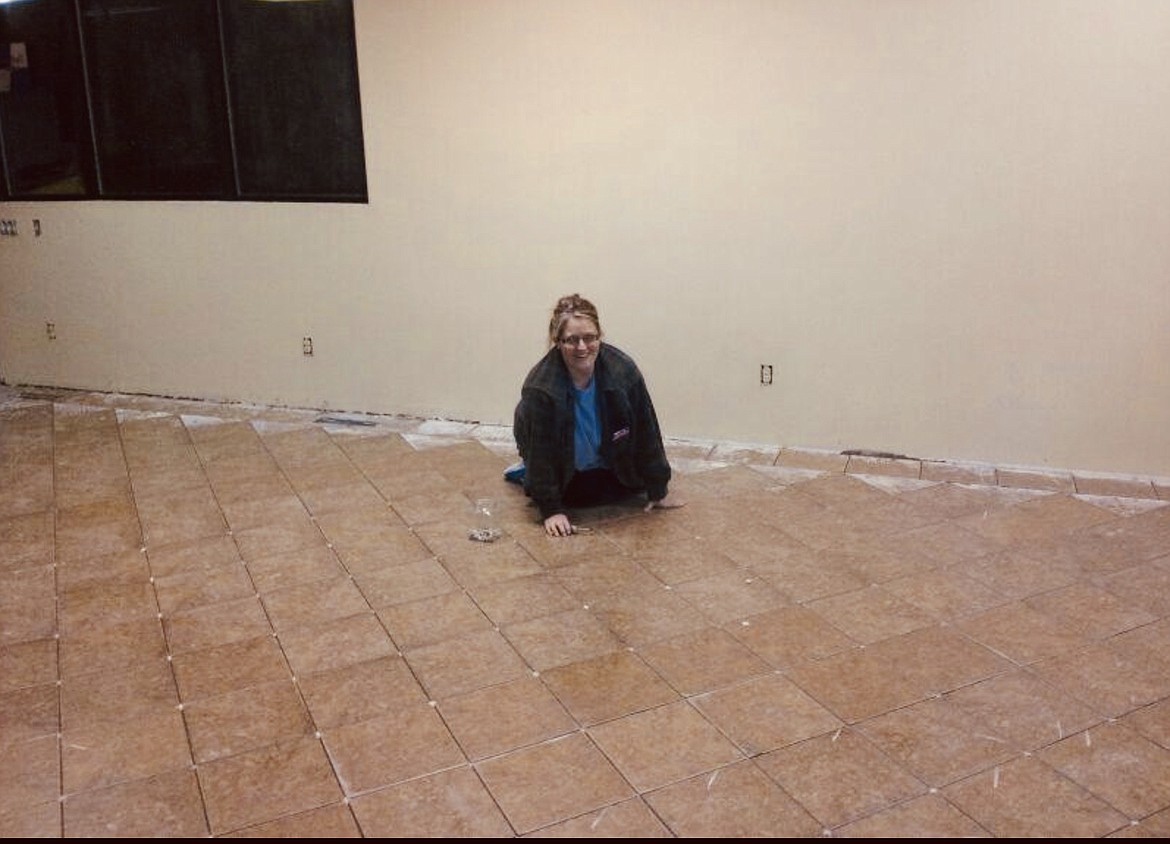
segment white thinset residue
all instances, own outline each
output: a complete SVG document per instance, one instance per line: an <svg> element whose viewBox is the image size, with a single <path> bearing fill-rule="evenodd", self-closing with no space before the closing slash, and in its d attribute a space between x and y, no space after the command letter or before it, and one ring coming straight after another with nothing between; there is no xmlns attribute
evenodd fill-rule
<svg viewBox="0 0 1170 844"><path fill-rule="evenodd" d="M415 450L420 451L432 448L449 446L462 442L466 442L471 440L455 438L446 436L430 435L415 433L404 433L401 435Z"/></svg>
<svg viewBox="0 0 1170 844"><path fill-rule="evenodd" d="M600 811L594 819L591 824L591 829L596 829L603 819L608 812L610 807L606 806L601 812Z"/></svg>
<svg viewBox="0 0 1170 844"><path fill-rule="evenodd" d="M941 481L928 480L892 475L883 475L855 473L850 476L861 480L873 487L894 494L938 485Z"/></svg>
<svg viewBox="0 0 1170 844"><path fill-rule="evenodd" d="M680 457L672 457L669 461L673 469L677 471L681 474L697 474L715 469L724 468L731 464L715 461L710 461L701 459Z"/></svg>
<svg viewBox="0 0 1170 844"><path fill-rule="evenodd" d="M717 770L712 773L707 782L707 789L710 790L717 779L721 771Z"/></svg>
<svg viewBox="0 0 1170 844"><path fill-rule="evenodd" d="M996 766L993 773L993 788L998 788L1000 776L1000 767Z"/></svg>
<svg viewBox="0 0 1170 844"><path fill-rule="evenodd" d="M153 411L119 408L115 408L115 416L120 424L129 421L157 418L171 417L173 414L163 411Z"/></svg>
<svg viewBox="0 0 1170 844"><path fill-rule="evenodd" d="M1170 505L1170 501L1147 498L1138 498L1115 496L1103 496L1078 494L1073 497L1122 516L1128 516Z"/></svg>
<svg viewBox="0 0 1170 844"><path fill-rule="evenodd" d="M181 414L180 418L184 425L189 428L194 428L222 424L233 420L226 419L222 417Z"/></svg>

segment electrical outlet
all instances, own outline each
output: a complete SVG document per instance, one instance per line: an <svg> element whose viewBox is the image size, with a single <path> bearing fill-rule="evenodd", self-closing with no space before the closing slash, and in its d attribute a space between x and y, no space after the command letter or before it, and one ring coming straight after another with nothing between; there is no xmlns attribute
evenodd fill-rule
<svg viewBox="0 0 1170 844"><path fill-rule="evenodd" d="M304 356L312 356L314 352L313 349L313 342L311 337L305 336L302 341L302 348Z"/></svg>
<svg viewBox="0 0 1170 844"><path fill-rule="evenodd" d="M760 369L760 383L763 385L771 385L773 382L773 366L769 364L761 364Z"/></svg>
<svg viewBox="0 0 1170 844"><path fill-rule="evenodd" d="M51 322L46 322L46 335L49 340L56 340L56 334L55 323Z"/></svg>

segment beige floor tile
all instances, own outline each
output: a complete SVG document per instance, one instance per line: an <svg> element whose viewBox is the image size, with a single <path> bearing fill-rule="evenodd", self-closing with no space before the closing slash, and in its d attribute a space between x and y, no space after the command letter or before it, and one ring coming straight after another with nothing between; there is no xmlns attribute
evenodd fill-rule
<svg viewBox="0 0 1170 844"><path fill-rule="evenodd" d="M63 730L71 730L106 721L126 721L177 708L179 700L171 665L167 660L161 658L116 670L97 671L62 680L60 687L60 722Z"/></svg>
<svg viewBox="0 0 1170 844"><path fill-rule="evenodd" d="M691 698L692 704L725 735L733 741L745 755L752 757L842 726L842 722L788 679L773 673Z"/></svg>
<svg viewBox="0 0 1170 844"><path fill-rule="evenodd" d="M845 722L852 723L932 697L1007 670L1011 663L991 651L944 628L924 628L870 645L835 654L816 661L804 660L789 667L784 673Z"/></svg>
<svg viewBox="0 0 1170 844"><path fill-rule="evenodd" d="M303 702L294 685L286 679L194 701L185 705L184 713L194 758L197 764L236 754L274 743L313 735L314 730Z"/></svg>
<svg viewBox="0 0 1170 844"><path fill-rule="evenodd" d="M387 787L353 798L351 805L364 837L447 838L506 838L514 836L513 830L475 773L467 767L458 767Z"/></svg>
<svg viewBox="0 0 1170 844"><path fill-rule="evenodd" d="M505 536L490 543L471 541L467 535L469 529L464 529L464 543L453 551L443 555L443 564L452 577L465 589L474 590L480 587L542 572L543 568L524 548Z"/></svg>
<svg viewBox="0 0 1170 844"><path fill-rule="evenodd" d="M0 742L0 768L3 772L3 789L0 793L0 815L8 815L22 810L27 806L58 799L61 787L60 740L54 733L11 743Z"/></svg>
<svg viewBox="0 0 1170 844"><path fill-rule="evenodd" d="M106 837L160 837L193 838L207 837L209 833L202 798L194 772L190 770L175 770L154 776L68 796L63 802L64 837L75 838Z"/></svg>
<svg viewBox="0 0 1170 844"><path fill-rule="evenodd" d="M552 574L560 584L585 605L600 604L606 599L630 594L651 592L662 587L662 583L637 563L618 554L606 554L595 558L554 568ZM575 542L578 537L573 537L564 544Z"/></svg>
<svg viewBox="0 0 1170 844"><path fill-rule="evenodd" d="M439 712L465 754L473 762L565 735L576 730L578 725L543 682L533 677L524 677L515 680L445 699L438 704Z"/></svg>
<svg viewBox="0 0 1170 844"><path fill-rule="evenodd" d="M1115 723L1106 723L1088 729L1038 751L1037 757L1132 818L1144 817L1170 804L1170 750L1146 739L1127 726Z"/></svg>
<svg viewBox="0 0 1170 844"><path fill-rule="evenodd" d="M401 708L427 701L427 697L402 657L394 655L378 658L299 677L298 682L315 724L321 727L330 727L369 719L389 714Z"/></svg>
<svg viewBox="0 0 1170 844"><path fill-rule="evenodd" d="M50 564L54 558L54 512L50 510L11 516L0 520L0 571Z"/></svg>
<svg viewBox="0 0 1170 844"><path fill-rule="evenodd" d="M372 609L379 610L392 606L437 596L460 590L460 585L436 557L409 563L371 567L354 573L354 582Z"/></svg>
<svg viewBox="0 0 1170 844"><path fill-rule="evenodd" d="M831 731L775 750L756 759L760 768L796 799L826 828L835 828L868 815L883 808L925 794L927 786L856 730L849 728L836 728Z"/></svg>
<svg viewBox="0 0 1170 844"><path fill-rule="evenodd" d="M192 541L202 538L224 535L228 528L222 510L208 487L173 490L165 494L155 495L145 499L138 497L136 501L144 535L144 542L148 548Z"/></svg>
<svg viewBox="0 0 1170 844"><path fill-rule="evenodd" d="M771 666L730 634L718 627L706 627L641 649L640 653L647 663L682 694L696 694L770 673Z"/></svg>
<svg viewBox="0 0 1170 844"><path fill-rule="evenodd" d="M908 707L876 716L857 725L857 729L880 749L926 784L937 788L1017 757L1021 754L1003 735L996 734L991 726L972 717L969 711L951 704L946 697L918 702Z"/></svg>
<svg viewBox="0 0 1170 844"><path fill-rule="evenodd" d="M161 622L155 618L145 618L85 629L61 637L59 641L59 667L62 678L66 679L93 672L115 670L166 658L166 643Z"/></svg>
<svg viewBox="0 0 1170 844"><path fill-rule="evenodd" d="M393 642L374 613L365 612L311 626L298 626L279 634L280 645L295 675L308 674L388 656L396 652Z"/></svg>
<svg viewBox="0 0 1170 844"><path fill-rule="evenodd" d="M938 621L953 622L1008 602L1009 597L953 566L945 569L938 569L885 581L881 587L893 595L927 613Z"/></svg>
<svg viewBox="0 0 1170 844"><path fill-rule="evenodd" d="M588 610L619 639L628 646L643 647L688 633L694 632L709 626L709 621L689 600L675 589L658 587L610 594L587 606Z"/></svg>
<svg viewBox="0 0 1170 844"><path fill-rule="evenodd" d="M1107 803L1061 775L1035 757L1018 757L1011 762L974 775L944 788L941 794L995 837L1033 838L1100 837L1128 826L1128 819Z"/></svg>
<svg viewBox="0 0 1170 844"><path fill-rule="evenodd" d="M1147 738L1165 748L1170 749L1170 701L1162 700L1148 706L1137 709L1122 718L1120 722L1130 726Z"/></svg>
<svg viewBox="0 0 1170 844"><path fill-rule="evenodd" d="M711 838L719 834L735 838L799 838L814 837L820 833L820 826L810 814L751 763L741 762L665 787L646 796L647 802L680 837Z"/></svg>
<svg viewBox="0 0 1170 844"><path fill-rule="evenodd" d="M952 838L978 838L991 837L988 832L936 794L930 793L898 804L832 830L835 837L873 839L905 837L907 830L912 830L914 836L929 839Z"/></svg>
<svg viewBox="0 0 1170 844"><path fill-rule="evenodd" d="M186 572L198 574L225 563L242 561L237 548L230 536L222 536L202 539L189 543L151 549L146 552L152 575L156 577L166 577Z"/></svg>
<svg viewBox="0 0 1170 844"><path fill-rule="evenodd" d="M640 658L630 651L622 650L550 669L541 673L541 678L578 722L586 726L596 724L679 700L681 696Z"/></svg>
<svg viewBox="0 0 1170 844"><path fill-rule="evenodd" d="M261 599L273 629L279 634L296 627L318 625L366 612L370 609L368 603L349 575L341 575L324 580L282 587L263 593Z"/></svg>
<svg viewBox="0 0 1170 844"><path fill-rule="evenodd" d="M239 532L264 525L281 524L303 524L309 514L300 498L291 492L275 496L258 498L248 498L223 502L222 509L227 523L232 531Z"/></svg>
<svg viewBox="0 0 1170 844"><path fill-rule="evenodd" d="M57 510L55 534L55 559L60 563L68 563L88 558L138 549L144 545L140 523L128 495L89 504L82 504Z"/></svg>
<svg viewBox="0 0 1170 844"><path fill-rule="evenodd" d="M4 646L0 646L0 694L31 686L55 682L58 676L57 653L57 644L55 638L43 638L17 642Z"/></svg>
<svg viewBox="0 0 1170 844"><path fill-rule="evenodd" d="M1104 589L1130 605L1160 618L1170 616L1170 555L1151 563L1141 564L1101 578L1097 583Z"/></svg>
<svg viewBox="0 0 1170 844"><path fill-rule="evenodd" d="M56 604L53 586L53 570L50 565L6 571L0 571L0 645L7 645L53 636L58 630Z"/></svg>
<svg viewBox="0 0 1170 844"><path fill-rule="evenodd" d="M575 733L556 740L487 760L477 765L479 775L514 830L520 835L626 800L634 795L631 787L613 765L584 734Z"/></svg>
<svg viewBox="0 0 1170 844"><path fill-rule="evenodd" d="M717 548L700 540L686 539L671 543L661 550L641 550L634 552L631 559L664 584L676 585L686 581L733 572L738 568L736 563Z"/></svg>
<svg viewBox="0 0 1170 844"><path fill-rule="evenodd" d="M378 615L394 641L401 649L411 649L467 634L493 629L493 624L470 597L462 591L450 591L441 595L393 605L379 611Z"/></svg>
<svg viewBox="0 0 1170 844"><path fill-rule="evenodd" d="M401 708L392 713L367 720L337 726L322 730L322 739L343 790L350 797L437 771L467 763L467 759L434 708L424 703Z"/></svg>
<svg viewBox="0 0 1170 844"><path fill-rule="evenodd" d="M674 836L641 798L633 798L545 827L525 837L558 838L615 838L630 839L670 838Z"/></svg>
<svg viewBox="0 0 1170 844"><path fill-rule="evenodd" d="M857 644L822 616L806 607L793 605L756 615L742 621L724 625L724 629L775 668L782 668L805 658L814 659L849 649Z"/></svg>
<svg viewBox="0 0 1170 844"><path fill-rule="evenodd" d="M198 768L199 782L212 835L220 835L288 815L337 802L343 795L320 740L309 738L274 745L213 761Z"/></svg>
<svg viewBox="0 0 1170 844"><path fill-rule="evenodd" d="M211 562L200 569L188 570L154 578L154 586L159 610L166 616L208 605L227 602L252 596L256 591L248 570L241 559L230 559L218 562Z"/></svg>
<svg viewBox="0 0 1170 844"><path fill-rule="evenodd" d="M410 650L405 653L406 660L431 699L441 699L521 677L530 671L512 645L500 633L492 631L471 634Z"/></svg>
<svg viewBox="0 0 1170 844"><path fill-rule="evenodd" d="M723 766L745 758L737 747L685 700L629 715L591 727L587 730L592 739L631 784L642 794L702 773L709 773Z"/></svg>
<svg viewBox="0 0 1170 844"><path fill-rule="evenodd" d="M673 491L688 501L682 510L643 514L640 499L570 514L593 531L558 540L544 535L534 506L500 474L516 456L508 427L371 415L351 424L322 412L30 388L31 399L0 385L0 835L8 837L651 837L1162 836L1170 835L1170 589L1170 489L1165 478L912 460L730 443L673 443ZM502 539L482 544L468 538L473 498L494 498Z"/></svg>
<svg viewBox="0 0 1170 844"><path fill-rule="evenodd" d="M347 573L333 550L322 545L255 559L245 565L255 590L262 595L273 590L339 577Z"/></svg>
<svg viewBox="0 0 1170 844"><path fill-rule="evenodd" d="M1023 603L1072 629L1080 635L1093 639L1102 639L1148 623L1157 619L1153 614L1128 604L1114 594L1100 587L1086 583L1076 583L1028 598Z"/></svg>
<svg viewBox="0 0 1170 844"><path fill-rule="evenodd" d="M302 838L317 838L330 839L363 837L350 806L345 803L337 803L285 816L222 836L226 838L263 838L267 839Z"/></svg>
<svg viewBox="0 0 1170 844"><path fill-rule="evenodd" d="M56 798L47 801L24 803L10 810L0 809L0 835L7 838L62 838L61 802Z"/></svg>
<svg viewBox="0 0 1170 844"><path fill-rule="evenodd" d="M866 554L851 554L838 551L816 551L801 545L746 564L749 570L761 577L789 602L806 603L822 598L860 590L870 582L859 569L875 558Z"/></svg>
<svg viewBox="0 0 1170 844"><path fill-rule="evenodd" d="M515 623L502 628L503 634L529 666L540 671L612 652L622 647L621 641L593 614L583 609L574 609L557 614Z"/></svg>
<svg viewBox="0 0 1170 844"><path fill-rule="evenodd" d="M984 726L985 733L1006 738L1014 747L1026 751L1033 751L1100 723L1102 716L1069 694L1052 686L1026 670L1017 670L998 675L948 693L945 700Z"/></svg>
<svg viewBox="0 0 1170 844"><path fill-rule="evenodd" d="M885 584L869 586L807 602L806 606L823 617L832 620L832 624L858 643L868 644L933 625L937 620L927 611L900 597Z"/></svg>
<svg viewBox="0 0 1170 844"><path fill-rule="evenodd" d="M175 655L172 662L181 700L186 702L266 682L279 680L289 676L288 664L275 638L269 634L228 644Z"/></svg>
<svg viewBox="0 0 1170 844"><path fill-rule="evenodd" d="M65 731L61 738L61 764L62 790L65 795L190 767L193 761L187 745L183 717L177 708L145 715L132 721L96 722Z"/></svg>
<svg viewBox="0 0 1170 844"><path fill-rule="evenodd" d="M57 733L57 697L55 683L24 688L0 696L0 744L16 746L25 741Z"/></svg>
<svg viewBox="0 0 1170 844"><path fill-rule="evenodd" d="M579 601L548 573L525 575L498 582L487 583L470 590L477 605L495 625L500 626L566 611L579 606Z"/></svg>
<svg viewBox="0 0 1170 844"><path fill-rule="evenodd" d="M169 648L172 655L248 639L271 632L271 626L258 596L253 594L242 598L194 607L174 613L163 618Z"/></svg>
<svg viewBox="0 0 1170 844"><path fill-rule="evenodd" d="M1091 644L1077 651L1051 657L1034 664L1031 669L1043 679L1110 717L1117 717L1170 695L1170 675L1164 662L1155 662L1140 654L1132 655L1107 644Z"/></svg>
<svg viewBox="0 0 1170 844"><path fill-rule="evenodd" d="M730 571L686 581L673 587L674 591L693 605L713 624L723 624L778 608L789 603L785 596L763 579L743 571Z"/></svg>

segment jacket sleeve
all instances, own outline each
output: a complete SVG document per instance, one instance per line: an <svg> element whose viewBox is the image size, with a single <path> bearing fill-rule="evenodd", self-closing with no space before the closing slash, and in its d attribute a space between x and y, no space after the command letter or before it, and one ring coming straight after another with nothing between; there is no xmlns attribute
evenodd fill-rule
<svg viewBox="0 0 1170 844"><path fill-rule="evenodd" d="M559 459L559 431L555 408L551 399L542 391L525 389L522 393L521 401L516 411L516 429L518 433L522 430L523 442L517 443L524 460L526 469L524 486L526 492L538 507L542 520L564 511L561 494Z"/></svg>
<svg viewBox="0 0 1170 844"><path fill-rule="evenodd" d="M632 388L631 403L637 416L638 437L635 446L635 458L638 470L645 484L648 499L654 501L660 500L666 496L671 472L655 410L644 380L639 373Z"/></svg>

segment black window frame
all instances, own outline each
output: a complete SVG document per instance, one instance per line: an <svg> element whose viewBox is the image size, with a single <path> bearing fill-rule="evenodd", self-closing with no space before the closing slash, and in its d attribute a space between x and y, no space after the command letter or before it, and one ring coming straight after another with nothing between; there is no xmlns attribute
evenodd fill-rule
<svg viewBox="0 0 1170 844"><path fill-rule="evenodd" d="M7 90L0 84L0 201L103 200L183 200L368 203L360 90L352 0L272 2L265 0L20 0L0 6L0 73L7 69Z"/></svg>

